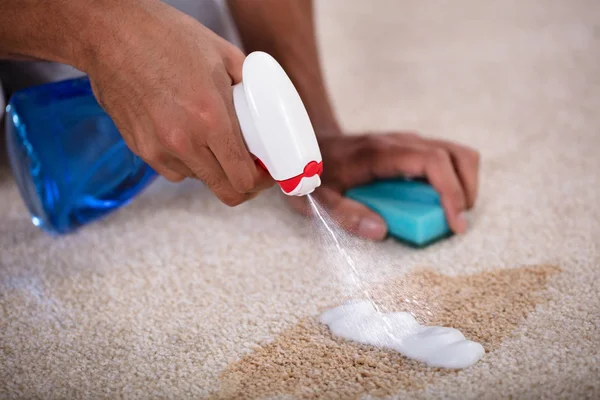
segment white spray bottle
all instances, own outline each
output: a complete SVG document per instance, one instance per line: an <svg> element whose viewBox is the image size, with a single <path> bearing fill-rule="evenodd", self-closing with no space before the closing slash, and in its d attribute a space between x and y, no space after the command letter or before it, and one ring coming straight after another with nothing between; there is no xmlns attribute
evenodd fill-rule
<svg viewBox="0 0 600 400"><path fill-rule="evenodd" d="M233 87L234 104L243 136L249 151L277 182L286 195L302 196L313 192L321 183L320 176L322 172L322 158L313 127L302 101L290 79L282 68L273 57L263 52L253 52L247 56L243 64L242 81Z"/></svg>

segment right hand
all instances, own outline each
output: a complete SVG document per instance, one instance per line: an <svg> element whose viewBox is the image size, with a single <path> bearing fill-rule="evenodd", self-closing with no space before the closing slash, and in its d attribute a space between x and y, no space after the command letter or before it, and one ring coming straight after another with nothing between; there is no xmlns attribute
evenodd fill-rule
<svg viewBox="0 0 600 400"><path fill-rule="evenodd" d="M256 166L245 145L233 106L232 85L241 81L244 55L238 48L221 38L192 18L161 2L132 2L134 10L125 10L124 20L112 22L116 27L107 40L103 37L102 48L86 67L96 98L113 120L130 149L167 180L178 182L189 176L201 180L226 205L235 206L257 195L260 191L273 185L274 181L266 172Z"/></svg>

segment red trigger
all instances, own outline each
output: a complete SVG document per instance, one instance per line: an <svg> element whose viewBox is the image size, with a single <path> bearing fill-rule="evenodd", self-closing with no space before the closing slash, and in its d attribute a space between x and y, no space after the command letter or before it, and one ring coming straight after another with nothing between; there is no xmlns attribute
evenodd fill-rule
<svg viewBox="0 0 600 400"><path fill-rule="evenodd" d="M315 161L310 161L305 167L302 174L296 176L288 179L277 182L283 190L284 192L289 193L293 191L300 183L303 177L311 177L317 175L321 175L323 169L323 165L322 161L318 163Z"/></svg>

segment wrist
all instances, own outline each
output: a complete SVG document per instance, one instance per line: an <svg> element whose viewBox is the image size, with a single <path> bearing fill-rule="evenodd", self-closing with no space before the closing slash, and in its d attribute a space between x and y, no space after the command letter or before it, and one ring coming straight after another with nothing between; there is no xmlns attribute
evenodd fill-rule
<svg viewBox="0 0 600 400"><path fill-rule="evenodd" d="M329 118L325 120L315 120L310 114L314 130L318 140L334 137L341 136L343 132L340 126L334 118Z"/></svg>
<svg viewBox="0 0 600 400"><path fill-rule="evenodd" d="M301 96L304 102L316 135L317 139L340 136L344 133L336 117L326 92L322 91L320 95L316 96L313 92L311 96Z"/></svg>
<svg viewBox="0 0 600 400"><path fill-rule="evenodd" d="M140 21L151 16L155 8L163 4L157 0L143 0L133 1L111 0L101 0L89 2L67 0L57 2L54 8L56 24L60 26L52 31L45 40L38 45L33 47L30 55L36 58L70 65L88 74L93 71L124 59L127 55L126 47L135 41L135 31L140 25Z"/></svg>
<svg viewBox="0 0 600 400"><path fill-rule="evenodd" d="M80 8L84 9L81 19L85 22L85 27L78 32L78 38L72 49L67 63L89 74L95 71L104 69L113 64L118 63L128 55L125 47L136 41L132 29L136 29L139 25L139 16L145 5L153 3L153 1L138 1L102 0L89 6L87 4Z"/></svg>

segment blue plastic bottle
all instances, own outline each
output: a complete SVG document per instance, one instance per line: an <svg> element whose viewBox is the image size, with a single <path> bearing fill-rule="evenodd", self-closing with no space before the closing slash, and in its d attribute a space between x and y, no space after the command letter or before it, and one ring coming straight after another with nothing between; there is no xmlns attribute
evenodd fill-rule
<svg viewBox="0 0 600 400"><path fill-rule="evenodd" d="M15 93L11 98L6 110L6 137L10 164L22 197L31 214L33 223L51 233L67 233L78 227L101 217L127 203L149 184L156 175L154 171L138 157L129 150L111 119L95 100L88 78L84 77L25 89Z"/></svg>

